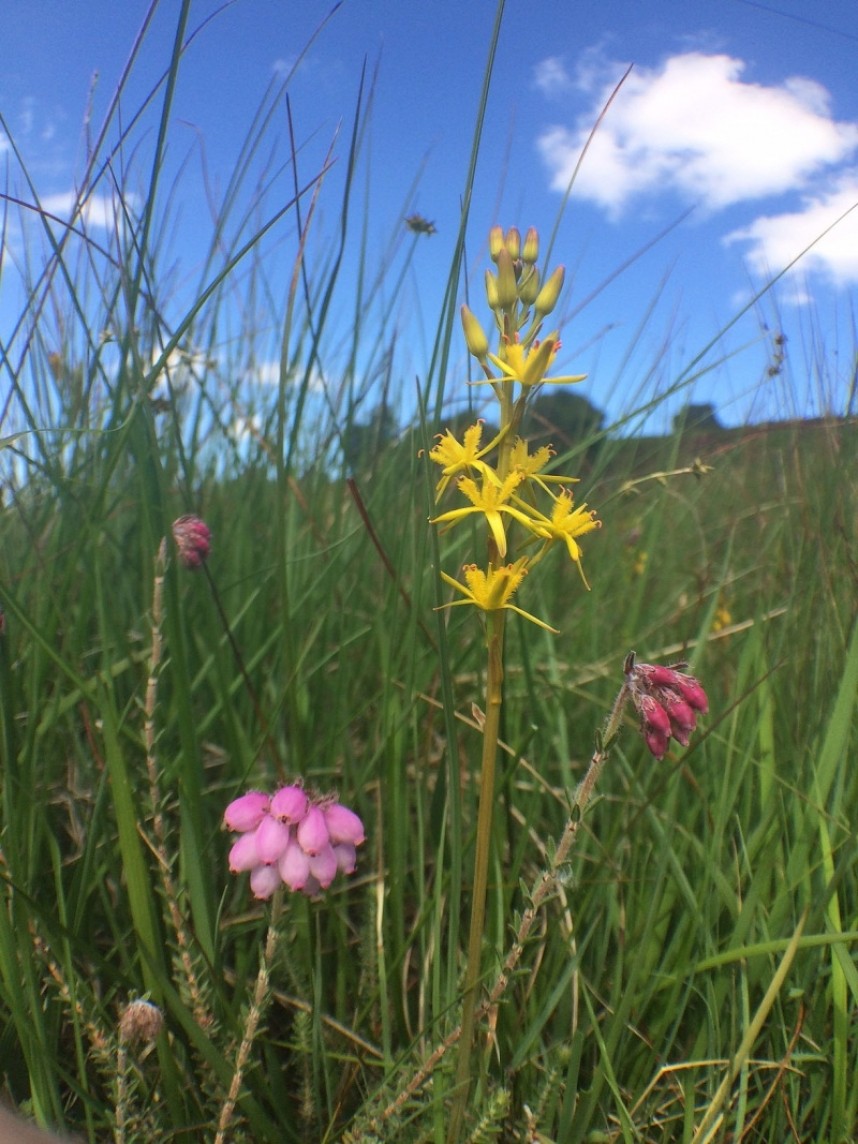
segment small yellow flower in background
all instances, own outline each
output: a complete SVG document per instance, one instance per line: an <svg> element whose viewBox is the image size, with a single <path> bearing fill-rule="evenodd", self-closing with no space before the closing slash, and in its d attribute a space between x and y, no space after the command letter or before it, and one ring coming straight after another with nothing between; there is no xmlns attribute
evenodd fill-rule
<svg viewBox="0 0 858 1144"><path fill-rule="evenodd" d="M712 628L712 632L719 632L730 626L733 622L733 618L731 613L724 600L720 599L713 619Z"/></svg>
<svg viewBox="0 0 858 1144"><path fill-rule="evenodd" d="M506 609L513 611L548 631L557 632L550 625L510 602L512 596L527 574L528 559L523 557L514 563L496 568L490 565L487 573L473 564L465 565L463 569L466 585L461 583L442 571L441 576L444 581L461 593L466 598L452 601L442 607L470 604L485 612L491 612Z"/></svg>
<svg viewBox="0 0 858 1144"><path fill-rule="evenodd" d="M648 559L648 552L645 550L640 550L637 554L631 570L633 577L638 578L642 576L646 570Z"/></svg>
<svg viewBox="0 0 858 1144"><path fill-rule="evenodd" d="M478 422L465 430L463 442L459 442L449 429L437 436L438 443L429 452L429 459L442 467L442 476L436 487L436 501L440 498L454 476L465 475L475 469L485 474L490 471L488 466L480 459L494 447L494 441L481 451L482 422Z"/></svg>
<svg viewBox="0 0 858 1144"><path fill-rule="evenodd" d="M501 559L506 555L507 543L501 514L505 512L510 513L518 518L522 514L511 508L507 502L524 478L523 474L514 471L501 483L493 473L484 473L481 488L471 477L460 477L457 488L471 501L471 506L449 511L433 519L430 523L456 522L471 514L480 513L484 515Z"/></svg>

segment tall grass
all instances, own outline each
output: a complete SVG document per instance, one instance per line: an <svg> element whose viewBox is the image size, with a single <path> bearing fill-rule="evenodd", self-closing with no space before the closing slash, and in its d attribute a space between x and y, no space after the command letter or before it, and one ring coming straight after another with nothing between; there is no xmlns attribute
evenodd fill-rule
<svg viewBox="0 0 858 1144"><path fill-rule="evenodd" d="M40 1122L96 1139L212 1139L225 1103L253 997L270 914L227 869L222 810L239 792L298 776L354 805L368 827L356 874L313 903L291 894L280 916L271 990L228 1138L258 1140L443 1140L453 1091L467 897L481 740L482 650L471 618L439 612L438 566L453 568L467 550L458 531L436 540L427 527L433 478L421 453L439 427L459 351L452 323L468 221L452 254L450 286L413 429L352 452L380 392L393 399L401 374L385 285L401 281L416 248L395 238L374 265L352 210L370 84L333 151L347 176L334 182L326 161L305 172L295 145L244 216L239 205L282 90L268 92L213 220L210 254L192 291L174 290L166 238L182 182L165 188L171 95L181 71L185 5L167 75L151 95L158 128L152 147L109 120L80 191L110 194L117 207L114 233L100 242L83 211L63 230L36 208L13 220L23 233L21 321L4 337L4 495L0 527L2 797L0 947L0 1069L4 1099ZM463 1139L850 1141L858 1130L855 767L858 666L855 426L834 423L784 428L577 441L557 468L576 467L605 527L585 548L590 595L557 562L524 603L562 629L560 638L511 619L485 933L491 989L562 828L631 647L648 660L687 657L708 688L712 713L690 747L654 764L630 723L611 756L554 895L538 911L514 973L480 1023L478 1080ZM167 561L160 617L152 614L157 552L175 516L201 512L215 537L204 573ZM149 1046L121 1039L119 1016L139 996L163 1010L165 1028ZM344 219L329 247L315 228L320 202ZM242 381L274 357L279 363L271 387ZM270 277L270 250L291 269L284 281ZM361 274L342 271L356 247ZM336 327L347 308L350 341Z"/></svg>

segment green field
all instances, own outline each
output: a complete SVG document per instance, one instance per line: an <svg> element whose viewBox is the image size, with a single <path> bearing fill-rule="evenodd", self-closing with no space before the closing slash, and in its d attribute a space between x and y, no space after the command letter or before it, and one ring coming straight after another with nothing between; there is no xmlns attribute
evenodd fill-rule
<svg viewBox="0 0 858 1144"><path fill-rule="evenodd" d="M438 609L455 595L439 578L486 554L486 522L472 517L447 532L429 525L439 472L427 457L467 369L458 311L465 228L450 244L450 288L417 379L391 378L388 406L366 411L396 339L366 281L343 282L336 242L314 244L314 190L284 212L292 287L275 297L255 256L268 222L233 225L226 198L203 283L188 304L175 302L159 213L177 191L158 185L164 129L143 203L103 249L73 233L35 240L20 325L3 340L3 379L11 386L2 446L0 701L0 1086L5 1101L44 1125L103 1140L414 1141L472 1141L853 1141L858 1133L858 941L856 705L858 665L858 425L847 417L636 438L620 426L590 424L577 440L528 411L520 432L556 447L552 471L580 476L574 498L597 512L603 527L580 539L589 591L565 551L552 551L524 582L514 601L558 630L557 635L508 613L492 819L480 845L475 842L486 714L484 617L471 608ZM354 874L338 877L317 901L295 892L255 902L245 876L228 873L224 807L249 788L270 790L296 778L357 810L367 830ZM628 709L564 863L553 858L622 679L629 650L652 664L687 660L710 700L690 745L653 760ZM279 378L253 409L235 377L266 349L235 299L260 305L281 349ZM334 403L320 400L335 294L352 298L350 369ZM189 572L162 541L183 513L202 515L214 537L205 567ZM467 957L475 850L487 859L486 913L477 965ZM164 1025L152 1041L130 1036L119 1018L138 997L158 1005ZM478 974L474 1050L465 1059L459 1034L470 975ZM704 355L665 387L676 392L707 367ZM454 415L460 431L491 407ZM485 301L470 304L488 327ZM637 408L665 399L655 388Z"/></svg>

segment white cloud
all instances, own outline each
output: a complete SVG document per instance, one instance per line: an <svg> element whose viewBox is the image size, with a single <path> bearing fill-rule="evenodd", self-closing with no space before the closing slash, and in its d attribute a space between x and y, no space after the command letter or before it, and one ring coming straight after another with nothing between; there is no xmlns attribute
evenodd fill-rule
<svg viewBox="0 0 858 1144"><path fill-rule="evenodd" d="M247 381L265 386L279 385L281 370L281 362L279 358L256 362L252 370L247 377Z"/></svg>
<svg viewBox="0 0 858 1144"><path fill-rule="evenodd" d="M255 383L264 387L279 386L281 377L281 362L278 358L259 361L255 363L252 369L247 372L245 380L250 383ZM323 393L326 387L325 378L314 365L307 385L310 393ZM287 379L289 385L303 384L304 380L303 368L302 366Z"/></svg>
<svg viewBox="0 0 858 1144"><path fill-rule="evenodd" d="M262 421L260 416L256 414L238 416L234 419L232 427L233 434L237 441L241 441L249 439L259 439L262 429Z"/></svg>
<svg viewBox="0 0 858 1144"><path fill-rule="evenodd" d="M137 205L137 196L132 194L125 197L124 205L116 198L112 196L91 194L80 207L78 195L73 190L48 196L41 199L40 205L44 211L61 219L70 220L74 211L75 225L79 227L82 221L87 228L115 231L124 221L123 210L134 211Z"/></svg>
<svg viewBox="0 0 858 1144"><path fill-rule="evenodd" d="M175 346L171 351L162 367L175 381L179 376L186 379L188 374L202 377L208 369L214 370L218 368L218 363L215 359L209 358L202 349L191 347ZM151 352L151 366L155 365L161 360L162 350L161 346L153 346Z"/></svg>
<svg viewBox="0 0 858 1144"><path fill-rule="evenodd" d="M573 84L562 60L558 57L549 57L537 63L534 69L533 83L536 88L549 98L555 97L571 89Z"/></svg>
<svg viewBox="0 0 858 1144"><path fill-rule="evenodd" d="M858 148L858 124L836 121L831 117L829 93L819 83L804 77L793 77L774 87L742 81L745 62L726 55L690 52L669 57L658 68L635 68L627 78L596 133L575 183L576 194L594 201L617 218L635 197L671 191L711 210L807 186L809 180L824 169L845 162ZM591 107L572 127L554 126L541 133L537 144L551 175L552 189L565 190L592 126L625 66L612 66L613 79L607 80L606 65L586 54L574 85L592 97Z"/></svg>
<svg viewBox="0 0 858 1144"><path fill-rule="evenodd" d="M798 273L821 272L838 286L858 283L858 168L842 174L831 189L803 199L801 210L759 217L746 227L735 230L725 237L724 243L750 242L747 258L752 269L761 276L768 276L784 268L815 241L820 239L801 259L795 269Z"/></svg>

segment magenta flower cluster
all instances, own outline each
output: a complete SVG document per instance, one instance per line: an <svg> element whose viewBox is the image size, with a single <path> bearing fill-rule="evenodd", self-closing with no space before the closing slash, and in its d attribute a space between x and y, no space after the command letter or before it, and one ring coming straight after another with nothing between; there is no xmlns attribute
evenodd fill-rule
<svg viewBox="0 0 858 1144"><path fill-rule="evenodd" d="M356 867L356 847L365 841L364 827L358 814L336 801L336 796L311 796L300 784L280 788L273 796L253 790L230 803L224 814L224 826L239 834L229 853L229 868L234 873L250 871L250 885L256 899L268 899L281 884L314 898L329 886L338 872L350 875Z"/></svg>
<svg viewBox="0 0 858 1144"><path fill-rule="evenodd" d="M690 736L695 728L698 715L708 712L708 700L705 692L697 679L677 669L685 665L666 666L636 663L632 657L626 672L626 685L641 720L641 729L648 749L659 760L665 756L671 736L684 746L688 745Z"/></svg>
<svg viewBox="0 0 858 1144"><path fill-rule="evenodd" d="M191 514L181 516L173 522L172 531L179 560L186 569L198 570L209 557L211 546L211 531L202 519Z"/></svg>

